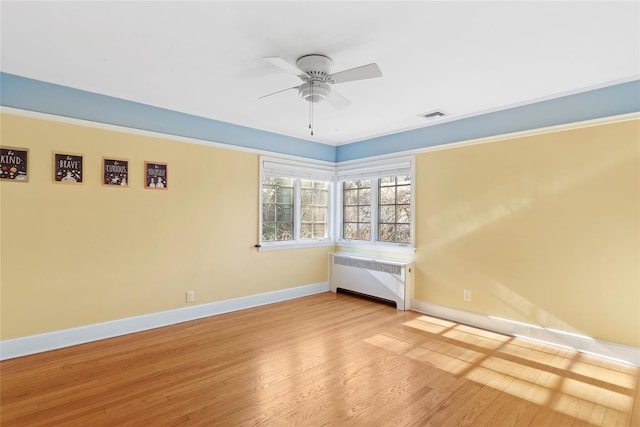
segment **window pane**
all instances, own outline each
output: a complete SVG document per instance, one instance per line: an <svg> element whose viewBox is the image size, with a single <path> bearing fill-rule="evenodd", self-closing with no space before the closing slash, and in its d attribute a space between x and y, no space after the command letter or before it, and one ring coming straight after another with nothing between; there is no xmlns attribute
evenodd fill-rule
<svg viewBox="0 0 640 427"><path fill-rule="evenodd" d="M267 205L263 206L263 221L266 222L274 222L275 220L275 206L273 205Z"/></svg>
<svg viewBox="0 0 640 427"><path fill-rule="evenodd" d="M276 205L276 220L279 222L292 222L293 218L292 219L293 208L292 210L292 205Z"/></svg>
<svg viewBox="0 0 640 427"><path fill-rule="evenodd" d="M280 241L293 240L292 225L291 223L276 223L276 240Z"/></svg>
<svg viewBox="0 0 640 427"><path fill-rule="evenodd" d="M378 224L378 240L388 242L411 243L411 179L409 175L403 175L395 177L384 177L380 179L379 198L380 204L378 208L379 219Z"/></svg>
<svg viewBox="0 0 640 427"><path fill-rule="evenodd" d="M369 223L371 219L370 210L370 206L364 206L358 208L358 222L365 223Z"/></svg>
<svg viewBox="0 0 640 427"><path fill-rule="evenodd" d="M345 207L344 210L344 221L347 222L357 222L358 220L358 207Z"/></svg>
<svg viewBox="0 0 640 427"><path fill-rule="evenodd" d="M391 224L396 222L395 219L395 207L396 206L393 205L389 206L381 206L380 209L379 222L382 223L386 223Z"/></svg>
<svg viewBox="0 0 640 427"><path fill-rule="evenodd" d="M263 185L276 185L277 183L278 178L277 177L269 176L264 176L262 180Z"/></svg>
<svg viewBox="0 0 640 427"><path fill-rule="evenodd" d="M307 206L303 206L305 207L301 207L301 222L309 222L313 221L312 208L311 208Z"/></svg>
<svg viewBox="0 0 640 427"><path fill-rule="evenodd" d="M358 180L354 181L348 181L343 183L343 238L353 240L370 240L370 230L371 212L370 208L371 198L371 180Z"/></svg>
<svg viewBox="0 0 640 427"><path fill-rule="evenodd" d="M275 239L275 223L263 223L263 227L262 240L265 241L274 241Z"/></svg>
<svg viewBox="0 0 640 427"><path fill-rule="evenodd" d="M301 224L300 237L303 239L307 239L312 238L312 225L310 224Z"/></svg>
<svg viewBox="0 0 640 427"><path fill-rule="evenodd" d="M391 224L380 224L379 227L379 241L394 242L395 240L395 225Z"/></svg>
<svg viewBox="0 0 640 427"><path fill-rule="evenodd" d="M325 238L329 236L327 236L326 225L322 224L314 224L313 227L313 238Z"/></svg>
<svg viewBox="0 0 640 427"><path fill-rule="evenodd" d="M370 204L371 197L370 193L371 189L360 189L358 192L358 204L361 205L366 205Z"/></svg>
<svg viewBox="0 0 640 427"><path fill-rule="evenodd" d="M264 185L262 193L263 203L275 203L275 198L276 190L274 186L268 186Z"/></svg>
<svg viewBox="0 0 640 427"><path fill-rule="evenodd" d="M348 190L344 192L344 204L347 205L357 205L358 197L357 199L358 194L358 190Z"/></svg>
<svg viewBox="0 0 640 427"><path fill-rule="evenodd" d="M306 189L302 189L301 192L301 200L303 204L311 204L313 199L313 191Z"/></svg>
<svg viewBox="0 0 640 427"><path fill-rule="evenodd" d="M411 202L411 187L407 185L397 186L397 203L400 204L410 204Z"/></svg>
<svg viewBox="0 0 640 427"><path fill-rule="evenodd" d="M302 229L300 239L325 238L327 237L325 233L328 209L328 193L329 183L324 181L301 180L301 186L306 187L302 189L301 208L301 221L305 221L304 228L304 233Z"/></svg>
<svg viewBox="0 0 640 427"><path fill-rule="evenodd" d="M410 243L411 241L410 230L410 225L406 224L407 225L400 224L396 226L396 242L405 243Z"/></svg>
<svg viewBox="0 0 640 427"><path fill-rule="evenodd" d="M313 208L313 219L315 222L319 222L323 223L327 221L326 220L327 209L322 207L317 207Z"/></svg>
<svg viewBox="0 0 640 427"><path fill-rule="evenodd" d="M316 191L314 195L314 199L313 203L319 205L327 206L328 204L328 191L324 191L320 190L321 191Z"/></svg>
<svg viewBox="0 0 640 427"><path fill-rule="evenodd" d="M395 204L396 202L396 197L395 199L396 192L396 188L394 187L381 187L380 190L380 204L384 205Z"/></svg>
<svg viewBox="0 0 640 427"><path fill-rule="evenodd" d="M277 202L279 203L288 204L292 204L293 202L293 188L283 187L279 187L277 193Z"/></svg>
<svg viewBox="0 0 640 427"><path fill-rule="evenodd" d="M293 239L293 228L294 196L293 179L289 178L265 176L262 180L262 210L263 218L262 241L272 241L289 240Z"/></svg>
<svg viewBox="0 0 640 427"><path fill-rule="evenodd" d="M359 224L358 231L358 235L357 239L360 240L370 240L371 236L371 228L370 224Z"/></svg>
<svg viewBox="0 0 640 427"><path fill-rule="evenodd" d="M352 240L357 238L357 223L345 223L344 226L344 239L347 239Z"/></svg>
<svg viewBox="0 0 640 427"><path fill-rule="evenodd" d="M410 206L406 205L400 205L396 207L396 222L399 223L410 223L411 213Z"/></svg>
<svg viewBox="0 0 640 427"><path fill-rule="evenodd" d="M382 179L381 177L380 183L381 187L387 186L391 186L395 185L396 181L396 178L394 177L383 177Z"/></svg>

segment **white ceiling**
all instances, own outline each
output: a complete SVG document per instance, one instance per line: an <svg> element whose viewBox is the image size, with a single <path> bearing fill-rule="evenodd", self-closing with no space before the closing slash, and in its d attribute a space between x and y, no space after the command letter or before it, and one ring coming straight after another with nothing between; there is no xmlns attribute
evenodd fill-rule
<svg viewBox="0 0 640 427"><path fill-rule="evenodd" d="M431 1L394 1L184 2L80 2L1 2L2 67L4 72L290 136L331 144L342 144L430 124L416 115L441 108L452 119L639 77L640 73L640 3L636 1L439 2ZM339 111L324 103L314 105L314 137L308 133L309 106L292 90L259 100L260 96L300 84L299 80L261 59L267 56L278 56L294 64L297 57L314 52L333 58L334 72L376 62L384 74L381 78L338 84L333 87L353 104Z"/></svg>

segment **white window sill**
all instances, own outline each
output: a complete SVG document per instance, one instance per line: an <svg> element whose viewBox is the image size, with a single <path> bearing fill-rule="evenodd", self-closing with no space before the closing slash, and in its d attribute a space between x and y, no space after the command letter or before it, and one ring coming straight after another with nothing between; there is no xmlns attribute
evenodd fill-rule
<svg viewBox="0 0 640 427"><path fill-rule="evenodd" d="M294 242L296 241L288 242L279 242L275 243L271 242L267 243L261 243L259 248L259 252L266 251L289 250L305 248L324 247L335 246L335 242L330 240L320 240L322 241Z"/></svg>
<svg viewBox="0 0 640 427"><path fill-rule="evenodd" d="M358 241L344 241L318 240L320 241L290 242L263 242L258 249L260 252L265 251L292 250L296 249L320 247L326 247L335 246L345 248L350 248L367 250L406 255L413 255L415 252L415 246L408 244L400 244L376 242L377 243Z"/></svg>
<svg viewBox="0 0 640 427"><path fill-rule="evenodd" d="M415 252L415 247L410 244L402 244L392 243L374 242L340 240L334 243L337 247L352 248L358 248L366 250L373 250L382 252L409 255L413 255Z"/></svg>

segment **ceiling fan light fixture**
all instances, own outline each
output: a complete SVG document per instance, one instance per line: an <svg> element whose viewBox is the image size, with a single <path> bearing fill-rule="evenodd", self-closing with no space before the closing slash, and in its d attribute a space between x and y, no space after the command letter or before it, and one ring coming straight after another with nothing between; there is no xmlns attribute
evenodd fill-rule
<svg viewBox="0 0 640 427"><path fill-rule="evenodd" d="M303 84L299 86L298 92L300 97L306 101L312 103L318 103L322 101L330 95L331 89L329 85L321 82L310 81Z"/></svg>

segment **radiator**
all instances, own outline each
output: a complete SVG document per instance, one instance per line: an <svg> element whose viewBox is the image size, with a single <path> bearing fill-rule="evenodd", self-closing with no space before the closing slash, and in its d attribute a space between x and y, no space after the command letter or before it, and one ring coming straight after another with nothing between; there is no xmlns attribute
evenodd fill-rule
<svg viewBox="0 0 640 427"><path fill-rule="evenodd" d="M413 291L413 264L409 262L403 262L371 258L354 254L336 253L329 253L329 274L330 288L332 292L343 290L357 293L393 302L399 310L409 310Z"/></svg>

